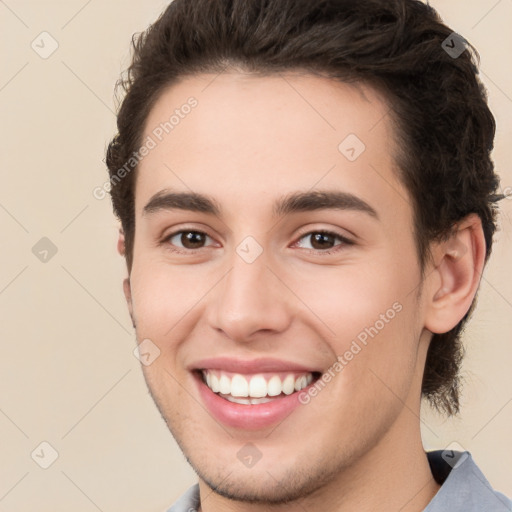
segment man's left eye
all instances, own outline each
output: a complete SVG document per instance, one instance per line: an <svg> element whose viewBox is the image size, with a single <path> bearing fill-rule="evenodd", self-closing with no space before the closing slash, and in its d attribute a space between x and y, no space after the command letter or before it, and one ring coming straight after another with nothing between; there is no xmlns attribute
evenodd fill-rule
<svg viewBox="0 0 512 512"><path fill-rule="evenodd" d="M304 248L316 251L327 252L337 246L352 245L353 242L340 234L333 232L320 230L322 231L313 231L301 236L299 240L308 239L310 240L309 247L302 247ZM336 239L340 241L340 243L335 243Z"/></svg>

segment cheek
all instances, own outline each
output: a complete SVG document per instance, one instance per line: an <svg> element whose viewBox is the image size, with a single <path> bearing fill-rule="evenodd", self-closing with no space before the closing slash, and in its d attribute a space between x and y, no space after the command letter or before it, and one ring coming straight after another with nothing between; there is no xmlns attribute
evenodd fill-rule
<svg viewBox="0 0 512 512"><path fill-rule="evenodd" d="M186 317L188 313L207 291L207 285L200 282L197 270L183 266L172 267L157 261L145 261L140 257L133 269L130 278L131 283L133 308L137 323L138 333L150 338L163 339Z"/></svg>
<svg viewBox="0 0 512 512"><path fill-rule="evenodd" d="M289 275L290 280L294 279L293 288L304 303L329 330L329 339L351 340L367 328L376 324L379 331L388 326L397 316L397 309L412 298L411 290L414 282L414 269L409 273L407 269L401 268L388 262L379 262L375 260L370 263L349 265L336 268L321 268L301 275L300 279Z"/></svg>
<svg viewBox="0 0 512 512"><path fill-rule="evenodd" d="M418 269L413 265L406 266L393 263L393 257L383 261L374 260L371 265L341 267L334 271L317 273L306 280L297 281L297 295L308 298L304 301L317 318L316 323L322 330L334 356L338 358L339 363L333 371L341 376L338 382L346 392L359 394L361 387L382 391L383 385L377 381L379 376L393 389L403 392L412 377L415 368L419 333L421 329L415 286L419 276Z"/></svg>

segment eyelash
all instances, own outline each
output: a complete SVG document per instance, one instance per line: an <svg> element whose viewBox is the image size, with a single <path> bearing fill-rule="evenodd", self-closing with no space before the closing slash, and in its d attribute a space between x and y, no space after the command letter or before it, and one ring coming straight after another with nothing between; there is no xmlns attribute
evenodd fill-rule
<svg viewBox="0 0 512 512"><path fill-rule="evenodd" d="M305 249L308 253L312 253L316 255L328 255L339 252L341 250L346 246L354 245L354 242L340 234L333 231L325 230L319 229L321 230L314 230L305 232L299 235L297 242L306 237L315 234L319 234L333 237L341 241L342 243L334 246L333 248L325 250L317 249ZM175 253L188 255L192 253L207 248L203 247L196 249L186 249L171 247L170 240L177 235L185 233L193 233L203 235L210 238L208 234L202 231L190 229L183 229L167 235L162 241L161 244L166 246L167 249Z"/></svg>

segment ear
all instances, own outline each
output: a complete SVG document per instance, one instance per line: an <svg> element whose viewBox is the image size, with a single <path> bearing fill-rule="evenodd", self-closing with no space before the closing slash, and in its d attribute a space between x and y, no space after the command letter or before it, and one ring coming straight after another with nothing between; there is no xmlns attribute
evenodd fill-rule
<svg viewBox="0 0 512 512"><path fill-rule="evenodd" d="M430 331L438 334L447 332L457 325L470 308L477 291L484 265L486 246L481 221L478 215L471 214L462 221L458 223L449 239L435 244L432 250L434 268L427 278L428 282L426 289L426 308L425 327Z"/></svg>
<svg viewBox="0 0 512 512"><path fill-rule="evenodd" d="M124 232L122 227L119 228L119 233L117 245L117 250L121 256L125 256L125 239Z"/></svg>
<svg viewBox="0 0 512 512"><path fill-rule="evenodd" d="M131 289L130 279L129 277L124 279L123 284L123 289L128 308L130 316L132 320L132 324L135 329L136 325L133 312L133 307Z"/></svg>
<svg viewBox="0 0 512 512"><path fill-rule="evenodd" d="M123 280L123 289L125 297L127 303L130 316L132 320L132 324L135 329L136 325L134 318L131 289L130 278L128 277ZM117 245L117 250L121 256L125 256L125 241L124 232L121 226L119 229L119 235Z"/></svg>

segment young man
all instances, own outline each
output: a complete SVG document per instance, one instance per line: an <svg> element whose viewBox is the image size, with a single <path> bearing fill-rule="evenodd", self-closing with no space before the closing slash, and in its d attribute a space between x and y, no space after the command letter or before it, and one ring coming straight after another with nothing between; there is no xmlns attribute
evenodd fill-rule
<svg viewBox="0 0 512 512"><path fill-rule="evenodd" d="M512 511L512 502L490 486L468 452L438 451L426 453L422 445L419 415L422 396L448 415L459 411L458 373L461 353L460 331L471 310L495 230L498 179L490 159L495 127L477 72L473 48L443 24L433 9L416 0L175 0L152 26L136 40L132 65L123 83L127 94L118 113L118 131L106 152L114 209L122 224L118 246L129 266L124 291L144 359L143 371L154 401L199 480L170 510L175 512L274 511Z"/></svg>

